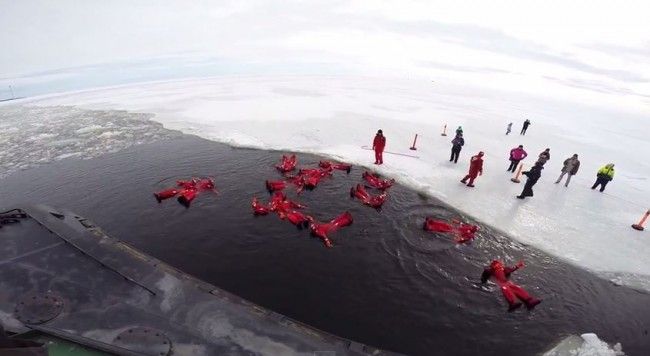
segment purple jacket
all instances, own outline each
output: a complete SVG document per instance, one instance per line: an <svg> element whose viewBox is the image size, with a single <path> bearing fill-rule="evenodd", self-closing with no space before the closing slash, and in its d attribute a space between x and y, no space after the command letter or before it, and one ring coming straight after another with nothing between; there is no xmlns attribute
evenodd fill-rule
<svg viewBox="0 0 650 356"><path fill-rule="evenodd" d="M525 150L521 148L517 147L510 151L510 160L522 160L527 157L527 154Z"/></svg>

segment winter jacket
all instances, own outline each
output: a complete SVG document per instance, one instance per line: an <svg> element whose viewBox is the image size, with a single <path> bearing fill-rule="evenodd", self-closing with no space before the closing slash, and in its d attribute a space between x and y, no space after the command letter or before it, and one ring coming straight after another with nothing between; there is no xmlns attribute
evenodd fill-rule
<svg viewBox="0 0 650 356"><path fill-rule="evenodd" d="M474 177L478 175L479 173L483 174L482 173L483 160L481 156L477 155L476 155L471 158L470 163L469 175Z"/></svg>
<svg viewBox="0 0 650 356"><path fill-rule="evenodd" d="M373 142L373 149L377 151L383 151L385 147L386 141L386 140L385 136L378 134L377 134L374 139Z"/></svg>
<svg viewBox="0 0 650 356"><path fill-rule="evenodd" d="M613 166L611 163L600 168L597 174L598 177L606 178L606 179L611 181L613 179L615 171Z"/></svg>
<svg viewBox="0 0 650 356"><path fill-rule="evenodd" d="M543 152L539 154L537 162L542 164L542 165L546 163L549 159L550 161L550 152L546 151L543 151Z"/></svg>
<svg viewBox="0 0 650 356"><path fill-rule="evenodd" d="M573 159L572 157L567 159L566 159L563 164L562 172L567 173L571 175L575 175L578 171L580 166L580 161L577 159Z"/></svg>
<svg viewBox="0 0 650 356"><path fill-rule="evenodd" d="M517 161L525 159L527 156L527 155L526 151L522 148L516 147L510 151L510 160L517 160Z"/></svg>
<svg viewBox="0 0 650 356"><path fill-rule="evenodd" d="M523 127L526 128L531 124L529 120L525 120L523 124Z"/></svg>
<svg viewBox="0 0 650 356"><path fill-rule="evenodd" d="M529 182L533 184L537 182L537 181L541 176L541 170L544 168L540 165L535 165L528 171L523 172L522 174L526 175L528 179L528 183Z"/></svg>
<svg viewBox="0 0 650 356"><path fill-rule="evenodd" d="M460 150L464 144L464 138L460 136L456 136L451 142L453 146L453 149L458 150Z"/></svg>

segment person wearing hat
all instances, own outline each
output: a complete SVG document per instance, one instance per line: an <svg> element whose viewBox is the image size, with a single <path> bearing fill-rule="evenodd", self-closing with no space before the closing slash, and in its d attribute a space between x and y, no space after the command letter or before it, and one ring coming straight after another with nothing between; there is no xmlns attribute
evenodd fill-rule
<svg viewBox="0 0 650 356"><path fill-rule="evenodd" d="M606 185L613 179L615 171L613 163L610 163L602 167L601 167L597 173L597 180L591 188L593 191L596 187L600 185L600 192L604 192Z"/></svg>
<svg viewBox="0 0 650 356"><path fill-rule="evenodd" d="M514 148L510 151L510 165L507 171L515 172L516 168L521 160L525 159L527 156L527 152L523 149L523 145L519 145L518 147Z"/></svg>
<svg viewBox="0 0 650 356"><path fill-rule="evenodd" d="M383 134L383 130L379 129L373 141L373 149L375 152L375 164L379 164L377 165L383 164L383 152L385 147L386 141L385 135L384 137Z"/></svg>
<svg viewBox="0 0 650 356"><path fill-rule="evenodd" d="M476 155L471 158L470 162L470 166L468 174L461 180L461 183L465 184L469 187L474 187L473 183L477 176L482 175L483 161L484 152L481 151ZM469 182L466 181L469 179Z"/></svg>
<svg viewBox="0 0 650 356"><path fill-rule="evenodd" d="M460 153L465 142L463 137L462 134L457 134L455 138L451 141L452 145L451 152L451 156L449 161L452 162L457 163L459 156Z"/></svg>
<svg viewBox="0 0 650 356"><path fill-rule="evenodd" d="M580 162L578 159L578 155L574 154L572 157L568 158L564 161L562 171L561 169L561 174L557 180L556 180L555 184L559 184L562 180L564 176L568 174L567 181L566 179L565 187L568 187L570 181L572 176L578 172L580 166Z"/></svg>

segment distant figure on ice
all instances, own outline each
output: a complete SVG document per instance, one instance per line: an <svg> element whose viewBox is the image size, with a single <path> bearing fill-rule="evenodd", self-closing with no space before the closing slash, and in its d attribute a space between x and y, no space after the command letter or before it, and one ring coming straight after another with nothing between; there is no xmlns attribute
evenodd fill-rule
<svg viewBox="0 0 650 356"><path fill-rule="evenodd" d="M520 133L520 135L525 135L527 130L527 129L531 123L530 120L526 119L523 124L522 129Z"/></svg>
<svg viewBox="0 0 650 356"><path fill-rule="evenodd" d="M564 176L568 174L567 181L566 179L565 187L568 187L570 181L572 176L578 172L580 166L580 162L578 159L578 155L574 154L572 157L568 158L564 161L562 171L561 169L561 174L555 183L556 184L560 183Z"/></svg>
<svg viewBox="0 0 650 356"><path fill-rule="evenodd" d="M513 123L511 121L507 126L507 128L506 135L510 135L508 134L512 131L512 127Z"/></svg>
<svg viewBox="0 0 650 356"><path fill-rule="evenodd" d="M465 184L469 187L474 187L473 183L477 176L482 175L483 161L484 152L481 151L476 155L471 158L470 162L470 166L468 174L461 180L461 183ZM466 181L469 179L469 182Z"/></svg>
<svg viewBox="0 0 650 356"><path fill-rule="evenodd" d="M527 152L523 149L523 145L519 145L518 147L514 148L510 151L510 165L507 171L515 172L516 168L521 160L525 159L527 156Z"/></svg>
<svg viewBox="0 0 650 356"><path fill-rule="evenodd" d="M458 134L462 135L463 133L463 131L462 126L459 126L456 130L456 135L460 135Z"/></svg>
<svg viewBox="0 0 650 356"><path fill-rule="evenodd" d="M515 271L523 267L524 263L521 261L517 263L514 267L505 267L503 262L496 260L491 262L490 266L484 269L481 278L481 283L485 284L491 276L493 277L503 294L509 305L508 311L513 311L522 306L522 303L516 301L517 298L523 302L530 311L532 309L542 301L531 296L522 288L509 280L510 275Z"/></svg>
<svg viewBox="0 0 650 356"><path fill-rule="evenodd" d="M450 142L452 143L451 154L450 162L452 162L457 163L462 147L464 144L464 139L461 132L461 134L457 134L457 136Z"/></svg>
<svg viewBox="0 0 650 356"><path fill-rule="evenodd" d="M538 159L536 163L540 163L543 166L546 162L550 160L550 148L546 148L544 151L539 154Z"/></svg>
<svg viewBox="0 0 650 356"><path fill-rule="evenodd" d="M381 129L379 129L373 141L373 149L375 152L375 164L379 164L377 165L383 164L383 152L385 147L386 141L386 139Z"/></svg>
<svg viewBox="0 0 650 356"><path fill-rule="evenodd" d="M525 184L522 193L516 198L523 199L527 197L531 197L534 195L533 192L532 187L536 184L538 180L541 176L541 170L543 169L543 165L538 162L529 170L522 173L527 176L527 180Z"/></svg>
<svg viewBox="0 0 650 356"><path fill-rule="evenodd" d="M602 167L601 167L597 173L597 180L591 188L593 190L600 184L600 192L604 191L607 184L613 179L615 171L613 163L610 163Z"/></svg>

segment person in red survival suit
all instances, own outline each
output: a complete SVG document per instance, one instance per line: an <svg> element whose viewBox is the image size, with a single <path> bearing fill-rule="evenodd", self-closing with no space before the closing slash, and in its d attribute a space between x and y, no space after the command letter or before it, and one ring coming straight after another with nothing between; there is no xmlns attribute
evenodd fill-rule
<svg viewBox="0 0 650 356"><path fill-rule="evenodd" d="M329 234L343 227L351 225L353 221L352 215L348 212L345 212L332 220L328 223L320 223L312 219L309 224L312 234L320 238L324 242L325 246L329 248L333 246L331 241L329 238Z"/></svg>
<svg viewBox="0 0 650 356"><path fill-rule="evenodd" d="M470 162L470 166L468 174L460 182L464 184L467 183L467 187L474 187L473 183L477 176L482 175L483 169L483 160L484 152L481 151L476 155L471 158ZM469 179L469 182L466 181Z"/></svg>
<svg viewBox="0 0 650 356"><path fill-rule="evenodd" d="M454 220L449 223L445 221L437 220L427 217L426 216L423 228L425 231L442 233L453 233L456 243L464 243L472 240L475 238L475 234L479 229L479 227L475 225L467 224Z"/></svg>
<svg viewBox="0 0 650 356"><path fill-rule="evenodd" d="M493 260L488 268L485 268L480 279L482 284L486 283L489 278L493 277L503 294L509 305L508 311L512 311L522 306L522 303L516 301L517 298L526 304L527 308L531 310L542 301L529 295L524 289L510 281L509 278L511 273L523 267L524 263L521 261L517 263L514 267L505 267L501 261L497 260Z"/></svg>
<svg viewBox="0 0 650 356"><path fill-rule="evenodd" d="M363 204L370 206L377 209L381 208L387 197L386 191L379 195L375 196L370 195L360 183L355 187L351 188L350 193L350 198L357 198L362 201Z"/></svg>
<svg viewBox="0 0 650 356"><path fill-rule="evenodd" d="M457 233L454 240L458 243L464 243L472 240L475 238L475 234L479 229L479 227L475 225L460 223L457 229Z"/></svg>
<svg viewBox="0 0 650 356"><path fill-rule="evenodd" d="M384 135L383 137L383 132L380 128L377 133L373 141L373 149L375 152L375 164L383 164L383 152L385 147L386 141L386 139Z"/></svg>

